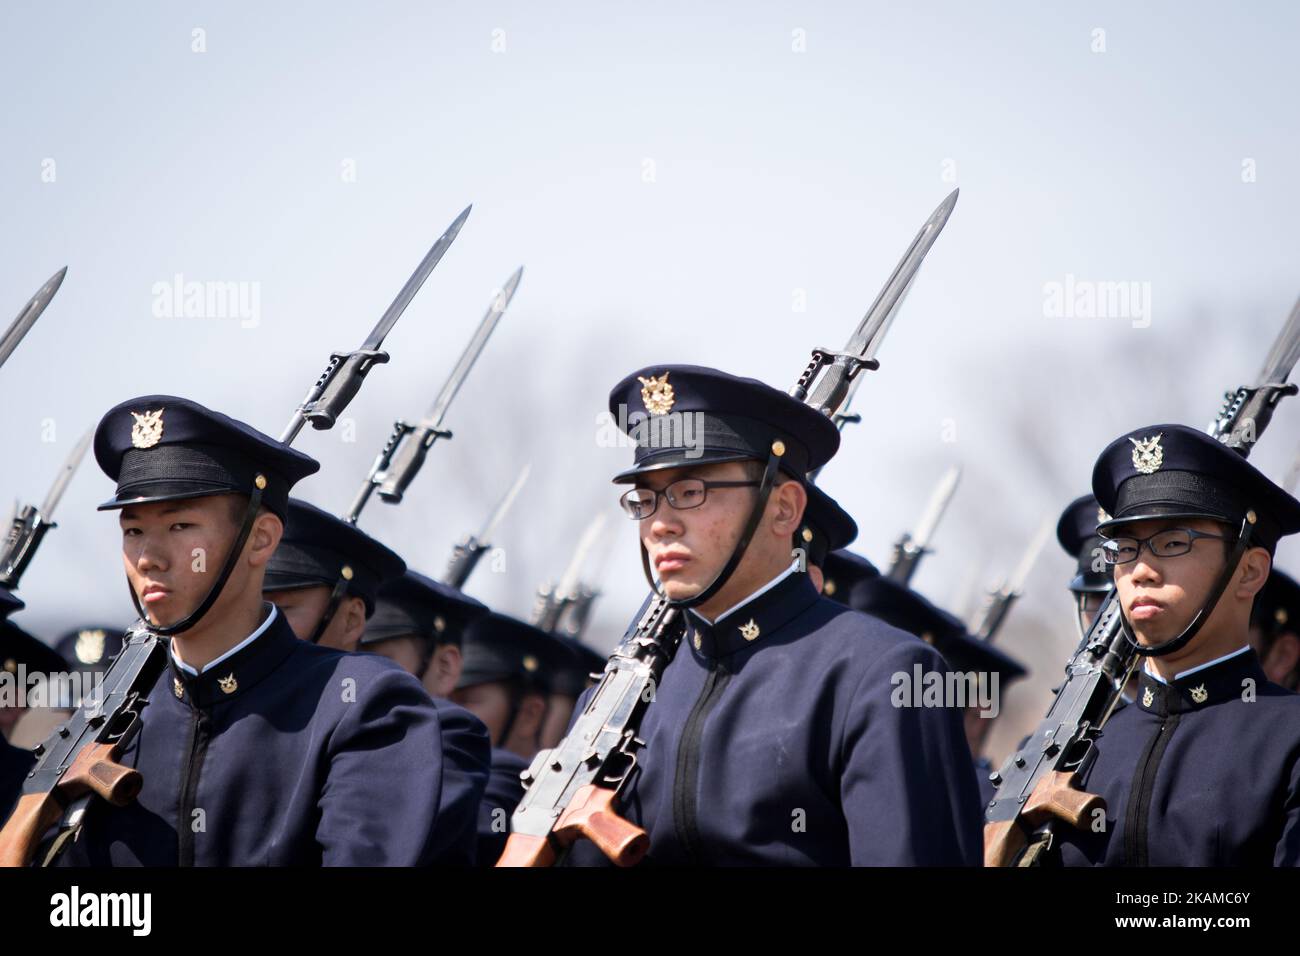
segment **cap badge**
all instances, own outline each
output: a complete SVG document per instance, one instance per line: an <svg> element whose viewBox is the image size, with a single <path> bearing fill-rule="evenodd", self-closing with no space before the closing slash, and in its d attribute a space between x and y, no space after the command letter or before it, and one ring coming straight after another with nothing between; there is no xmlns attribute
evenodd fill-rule
<svg viewBox="0 0 1300 956"><path fill-rule="evenodd" d="M1208 691L1205 685L1204 684L1191 689L1190 693L1194 702L1198 704L1204 703L1208 698Z"/></svg>
<svg viewBox="0 0 1300 956"><path fill-rule="evenodd" d="M742 637L747 641L751 641L756 640L760 633L760 628L752 618L747 623L740 625L739 630Z"/></svg>
<svg viewBox="0 0 1300 956"><path fill-rule="evenodd" d="M638 376L638 381L642 383L641 397L647 411L652 414L666 414L672 407L675 400L673 386L667 382L668 372L659 377L652 376L648 379Z"/></svg>
<svg viewBox="0 0 1300 956"><path fill-rule="evenodd" d="M153 412L130 413L134 419L131 436L133 448L144 449L153 447L160 442L163 432L163 424L162 415L164 408Z"/></svg>
<svg viewBox="0 0 1300 956"><path fill-rule="evenodd" d="M106 638L105 632L101 629L87 629L79 632L75 644L75 657L84 664L94 664L101 660L104 654Z"/></svg>
<svg viewBox="0 0 1300 956"><path fill-rule="evenodd" d="M1139 440L1129 437L1134 446L1132 454L1132 462L1135 469L1142 474L1151 474L1158 470L1163 463L1163 450L1160 446L1161 433L1152 438Z"/></svg>
<svg viewBox="0 0 1300 956"><path fill-rule="evenodd" d="M523 657L522 661L522 665L527 672L531 673L537 671L539 665L539 661L535 656L528 654Z"/></svg>
<svg viewBox="0 0 1300 956"><path fill-rule="evenodd" d="M233 672L226 677L217 679L220 688L223 693L228 694L234 693L237 689L238 685L235 676Z"/></svg>
<svg viewBox="0 0 1300 956"><path fill-rule="evenodd" d="M184 693L184 688L182 683L179 678L173 677L173 690L174 694L177 699L183 699Z"/></svg>
<svg viewBox="0 0 1300 956"><path fill-rule="evenodd" d="M1142 705L1148 708L1152 706L1154 702L1154 694L1151 687L1145 688L1142 700Z"/></svg>
<svg viewBox="0 0 1300 956"><path fill-rule="evenodd" d="M6 658L3 663L3 671L10 673L16 673L17 669L17 661L13 658Z"/></svg>

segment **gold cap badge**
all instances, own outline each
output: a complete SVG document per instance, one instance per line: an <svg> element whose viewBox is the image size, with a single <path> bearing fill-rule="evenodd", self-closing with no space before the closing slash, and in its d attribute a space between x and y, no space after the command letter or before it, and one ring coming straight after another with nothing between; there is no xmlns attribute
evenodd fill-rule
<svg viewBox="0 0 1300 956"><path fill-rule="evenodd" d="M226 694L230 694L236 691L238 684L233 672L226 677L217 679L219 686L222 692Z"/></svg>
<svg viewBox="0 0 1300 956"><path fill-rule="evenodd" d="M1208 691L1205 685L1204 684L1191 689L1190 693L1194 702L1199 704L1205 702L1208 698Z"/></svg>
<svg viewBox="0 0 1300 956"><path fill-rule="evenodd" d="M539 665L538 659L534 656L530 654L522 658L522 664L525 670L529 672L534 672L538 669Z"/></svg>
<svg viewBox="0 0 1300 956"><path fill-rule="evenodd" d="M1142 474L1151 474L1158 470L1163 463L1163 450L1160 445L1162 434L1158 434L1152 438L1139 440L1129 437L1134 447L1132 454L1132 462L1135 469Z"/></svg>
<svg viewBox="0 0 1300 956"><path fill-rule="evenodd" d="M163 425L162 414L165 409L161 408L154 412L146 411L142 413L131 412L134 422L131 435L133 448L146 449L153 447L159 443L163 434Z"/></svg>
<svg viewBox="0 0 1300 956"><path fill-rule="evenodd" d="M667 382L668 372L659 377L652 376L648 379L638 376L638 381L642 383L641 397L647 411L652 414L666 414L672 407L675 400L673 386Z"/></svg>
<svg viewBox="0 0 1300 956"><path fill-rule="evenodd" d="M760 628L752 618L747 623L740 625L739 630L742 637L747 641L753 641L760 635Z"/></svg>

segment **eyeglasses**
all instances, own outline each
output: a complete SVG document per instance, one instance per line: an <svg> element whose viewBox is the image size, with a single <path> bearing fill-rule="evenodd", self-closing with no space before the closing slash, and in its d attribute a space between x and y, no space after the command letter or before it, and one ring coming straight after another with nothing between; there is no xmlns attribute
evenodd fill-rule
<svg viewBox="0 0 1300 956"><path fill-rule="evenodd" d="M1126 564L1136 560L1144 546L1157 558L1174 557L1188 553L1197 539L1206 538L1222 540L1230 540L1226 535L1205 533L1183 528L1169 528L1144 538L1130 537L1116 537L1105 540L1102 545L1103 560L1110 565Z"/></svg>
<svg viewBox="0 0 1300 956"><path fill-rule="evenodd" d="M670 484L660 491L647 488L635 488L623 494L619 499L621 507L632 520L641 520L650 516L657 510L659 497L663 496L673 509L684 510L696 508L704 504L709 488L757 487L759 481L708 481L697 478L684 478Z"/></svg>

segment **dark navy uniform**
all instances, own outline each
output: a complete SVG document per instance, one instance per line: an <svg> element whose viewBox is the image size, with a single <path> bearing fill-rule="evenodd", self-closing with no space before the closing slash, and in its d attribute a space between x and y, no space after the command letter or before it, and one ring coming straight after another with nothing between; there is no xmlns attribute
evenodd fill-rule
<svg viewBox="0 0 1300 956"><path fill-rule="evenodd" d="M1262 660L1283 635L1289 635L1292 641L1300 640L1300 583L1274 566L1263 589L1257 594L1251 617L1252 640ZM1279 675L1279 682L1288 689L1295 691L1300 683L1300 666L1295 666L1288 675Z"/></svg>
<svg viewBox="0 0 1300 956"><path fill-rule="evenodd" d="M13 681L15 690L20 686L34 688L27 675L39 674L48 677L65 671L67 665L55 651L11 621L5 620L4 616L23 607L23 602L6 589L0 586L0 672ZM31 751L13 746L0 734L0 822L6 819L18 797L27 774L37 760ZM45 688L47 693L57 696L58 686L47 682ZM44 704L49 707L58 701L52 695Z"/></svg>
<svg viewBox="0 0 1300 956"><path fill-rule="evenodd" d="M1067 865L1144 866L1245 866L1300 865L1300 697L1268 681L1242 633L1240 650L1180 673L1169 684L1143 669L1135 702L1112 715L1098 742L1095 763L1082 776L1079 786L1106 799L1104 831L1058 828L1061 861ZM1279 536L1300 531L1300 504L1231 450L1210 436L1179 425L1158 425L1122 436L1102 453L1093 472L1093 485L1098 501L1112 516L1098 528L1103 535L1125 535L1126 524L1144 520L1198 516L1225 523L1230 541L1248 530L1248 544L1272 551ZM1201 542L1196 547L1217 548L1220 542Z"/></svg>
<svg viewBox="0 0 1300 956"><path fill-rule="evenodd" d="M649 832L651 864L765 865L978 865L981 851L978 797L959 712L950 708L894 705L900 682L947 669L938 652L905 632L821 596L798 562L711 623L691 609L684 612L688 630L643 719L637 769L621 796L621 812ZM759 381L688 365L643 369L620 382L610 394L610 411L638 437L634 467L614 479L629 483L649 471L725 461L778 459L785 478L801 481L833 455L840 436L827 417ZM604 859L592 844L580 840L569 858L575 864L598 864ZM696 423L693 442L676 427L671 412ZM813 543L796 531L793 549Z"/></svg>
<svg viewBox="0 0 1300 956"><path fill-rule="evenodd" d="M145 784L137 800L123 809L92 801L81 835L61 861L76 865L407 865L467 860L475 809L486 782L486 741L481 727L459 708L435 706L417 680L387 660L322 647L297 639L279 611L265 603L261 626L198 672L177 660L175 646L142 711L140 731L123 752L122 763L140 770ZM101 508L226 493L249 495L244 528L260 504L285 520L290 486L317 467L313 460L234 420L179 397L151 396L121 404L106 415L96 433L95 452L102 469L118 483L116 497ZM477 741L479 767L463 769L468 763ZM224 569L213 588L216 593L226 581Z"/></svg>

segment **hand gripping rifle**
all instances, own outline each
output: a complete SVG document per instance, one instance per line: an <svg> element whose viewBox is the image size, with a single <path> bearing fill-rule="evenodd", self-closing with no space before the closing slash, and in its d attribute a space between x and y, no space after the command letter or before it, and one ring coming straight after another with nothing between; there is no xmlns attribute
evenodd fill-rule
<svg viewBox="0 0 1300 956"><path fill-rule="evenodd" d="M554 864L580 836L589 839L615 864L628 867L642 860L649 846L649 834L617 813L617 796L636 768L638 748L645 746L638 733L659 681L676 652L685 631L685 612L662 594L651 594L613 654L567 736L556 747L540 751L522 777L527 789L511 820L511 833L497 866L545 867ZM843 350L814 349L811 361L790 393L831 417L839 411L855 378L861 370L879 367L874 355L899 300L949 216L958 196L955 189L928 219Z"/></svg>
<svg viewBox="0 0 1300 956"><path fill-rule="evenodd" d="M1066 677L1045 717L1020 749L990 778L998 790L986 811L985 866L1039 865L1053 846L1056 828L1062 823L1082 829L1096 810L1105 808L1102 797L1079 790L1077 785L1095 758L1097 738L1120 699L1121 691L1140 658L1123 631L1121 603L1112 589L1092 625L1066 664ZM1286 381L1300 356L1300 304L1298 300L1262 367L1255 383L1228 393L1220 414L1207 430L1245 458L1270 420L1280 398L1297 393L1297 386Z"/></svg>
<svg viewBox="0 0 1300 956"><path fill-rule="evenodd" d="M58 832L41 864L47 867L78 834L89 803L97 796L115 806L126 806L138 796L143 780L138 771L120 764L119 758L139 730L148 695L166 666L169 638L151 632L141 620L126 633L123 647L92 694L35 752L38 758L24 784L20 798L0 832L0 866L13 867L30 865L43 836L58 823ZM333 355L329 369L294 414L280 441L290 445L307 420L318 430L330 429L355 394L373 361L387 361L387 354L375 351L462 224L468 209L435 245L371 334L362 350L347 356ZM372 362L353 361L364 352Z"/></svg>

